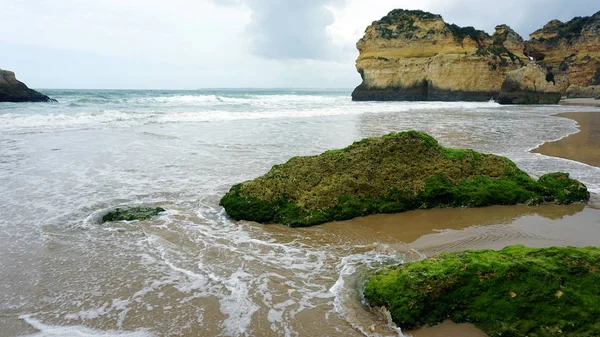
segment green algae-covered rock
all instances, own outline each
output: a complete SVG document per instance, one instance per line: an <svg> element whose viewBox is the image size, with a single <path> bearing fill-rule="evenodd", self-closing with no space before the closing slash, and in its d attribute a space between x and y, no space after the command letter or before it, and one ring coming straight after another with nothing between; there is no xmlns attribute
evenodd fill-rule
<svg viewBox="0 0 600 337"><path fill-rule="evenodd" d="M124 220L129 221L138 220L140 221L149 219L157 215L161 212L165 212L165 209L158 207L136 206L137 207L121 208L117 208L110 211L102 217L102 223L106 222L117 221L122 221Z"/></svg>
<svg viewBox="0 0 600 337"><path fill-rule="evenodd" d="M443 207L474 207L501 204L537 203L548 202L567 203L588 201L589 194L585 185L568 177L566 173L556 173L544 176L538 181L531 178L507 158L473 151L444 148L433 138L425 133L410 131L389 134L382 137L363 139L342 150L331 150L317 156L295 157L284 164L275 166L264 176L233 186L220 202L230 216L237 220L248 220L266 223L277 223L292 226L306 226L378 213L393 213L416 209Z"/></svg>
<svg viewBox="0 0 600 337"><path fill-rule="evenodd" d="M458 322L471 322L490 336L568 336L575 337L600 336L600 248L557 247L533 249L522 246L511 246L499 251L486 250L449 253L416 262L380 270L365 285L364 297L371 306L384 306L390 311L393 321L402 328L411 329L436 324L448 319Z"/></svg>

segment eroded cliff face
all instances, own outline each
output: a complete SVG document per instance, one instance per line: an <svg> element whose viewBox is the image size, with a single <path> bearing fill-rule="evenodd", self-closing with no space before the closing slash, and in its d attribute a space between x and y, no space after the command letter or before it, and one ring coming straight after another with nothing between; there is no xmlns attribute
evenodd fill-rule
<svg viewBox="0 0 600 337"><path fill-rule="evenodd" d="M464 28L445 23L441 16L420 11L395 10L367 28L364 36L357 44L360 53L356 66L363 79L363 83L355 89L352 96L354 100L488 100L498 94L504 78L509 71L520 68L524 63L523 39L508 26L498 26L493 36L470 27Z"/></svg>
<svg viewBox="0 0 600 337"><path fill-rule="evenodd" d="M355 65L363 80L351 95L354 100L435 100L450 101L461 100L482 101L497 97L507 74L528 64L531 55L552 73L557 86L563 94L570 84L586 86L600 81L600 12L591 17L576 18L568 23L553 21L540 30L531 35L531 41L525 41L507 25L498 25L493 35L468 27L460 27L444 22L441 16L421 11L413 11L397 9L367 27L364 37L358 41L357 46L360 53Z"/></svg>
<svg viewBox="0 0 600 337"><path fill-rule="evenodd" d="M554 80L553 74L549 72L548 68L540 64L532 62L526 66L508 73L502 85L501 91L498 97L497 102L501 104L557 104L561 98L561 92L559 87Z"/></svg>
<svg viewBox="0 0 600 337"><path fill-rule="evenodd" d="M560 89L564 93L570 85L583 86L600 85L600 11L589 17L577 17L565 23L558 20L551 21L541 29L530 34L530 40L525 43L524 53L547 65L550 70L555 73L555 80Z"/></svg>

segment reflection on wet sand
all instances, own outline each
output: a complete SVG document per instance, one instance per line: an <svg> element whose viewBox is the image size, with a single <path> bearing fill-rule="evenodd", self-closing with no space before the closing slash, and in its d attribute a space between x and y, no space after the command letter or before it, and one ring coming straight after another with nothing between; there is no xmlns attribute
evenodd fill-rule
<svg viewBox="0 0 600 337"><path fill-rule="evenodd" d="M323 238L327 237L337 244L345 241L350 245L354 244L375 245L377 249L391 253L406 253L406 261L418 260L423 257L451 251L470 249L500 249L508 245L521 244L538 247L558 245L572 245L579 246L594 245L600 242L600 212L597 205L589 204L523 206L494 206L482 208L420 210L396 214L381 214L339 222L335 222L300 230L304 238ZM487 336L471 324L455 324L448 321L434 327L407 332L414 337L482 337ZM288 230L275 226L270 229L275 229Z"/></svg>
<svg viewBox="0 0 600 337"><path fill-rule="evenodd" d="M569 159L585 163L594 166L600 166L600 112L575 112L559 114L555 116L569 118L578 122L579 132L554 142L548 142L533 150L531 152L540 153L545 155Z"/></svg>
<svg viewBox="0 0 600 337"><path fill-rule="evenodd" d="M445 209L419 210L395 214L381 214L337 222L330 223L320 226L303 229L300 231L313 232L327 232L333 240L337 240L355 244L369 244L376 242L383 244L410 244L427 235L438 233L443 230L459 230L474 226L483 226L509 224L516 219L524 217L540 217L552 220L559 220L565 217L574 215L584 210L585 204L574 204L572 205L550 205L528 206L521 205L511 206L494 206L479 208ZM305 236L311 237L305 232Z"/></svg>

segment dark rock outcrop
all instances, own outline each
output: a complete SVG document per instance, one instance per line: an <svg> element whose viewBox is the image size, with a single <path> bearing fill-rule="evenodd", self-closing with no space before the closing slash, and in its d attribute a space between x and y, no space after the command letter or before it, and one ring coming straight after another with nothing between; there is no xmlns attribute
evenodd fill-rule
<svg viewBox="0 0 600 337"><path fill-rule="evenodd" d="M30 89L23 83L17 80L14 72L0 69L0 102L56 102L56 101L34 90Z"/></svg>
<svg viewBox="0 0 600 337"><path fill-rule="evenodd" d="M561 97L560 89L555 84L553 75L548 69L541 65L535 63L531 63L525 67L513 71L507 74L506 78L501 88L501 91L498 97L497 102L501 104L556 104L560 101Z"/></svg>
<svg viewBox="0 0 600 337"><path fill-rule="evenodd" d="M220 202L230 216L237 220L248 220L266 223L277 223L295 227L306 226L378 213L395 213L415 209L446 207L474 207L501 204L534 204L546 202L567 203L588 201L589 194L585 186L564 173L546 174L536 181L530 177L507 158L473 151L443 148L435 139L424 133L413 131L389 134L382 137L363 139L344 149L328 151L320 155L305 157L294 157L284 164L276 165L264 176L233 186Z"/></svg>

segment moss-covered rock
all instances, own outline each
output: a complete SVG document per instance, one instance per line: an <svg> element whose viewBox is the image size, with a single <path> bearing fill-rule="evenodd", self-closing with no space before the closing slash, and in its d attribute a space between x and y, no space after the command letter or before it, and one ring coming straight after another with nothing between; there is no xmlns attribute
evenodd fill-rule
<svg viewBox="0 0 600 337"><path fill-rule="evenodd" d="M266 223L277 223L293 226L308 226L336 220L343 220L376 213L395 213L409 210L442 207L474 207L501 204L537 203L548 202L567 203L588 201L589 194L585 186L564 173L547 175L536 182L507 158L473 151L444 148L433 138L425 133L409 131L389 134L382 137L363 139L344 149L328 151L318 156L294 157L284 164L275 166L264 176L236 185L222 198L220 203L231 217L237 220L248 220Z"/></svg>
<svg viewBox="0 0 600 337"><path fill-rule="evenodd" d="M499 251L486 250L449 253L421 261L380 270L365 285L365 297L371 306L384 306L390 311L393 321L403 328L411 329L436 324L446 319L450 319L456 322L471 322L491 336L600 336L600 248L557 247L538 249L533 249L522 246L511 246Z"/></svg>
<svg viewBox="0 0 600 337"><path fill-rule="evenodd" d="M136 206L137 207L121 208L117 208L110 211L103 216L101 222L122 221L124 220L129 221L138 220L140 221L149 219L157 215L161 212L165 212L165 209L158 207Z"/></svg>

